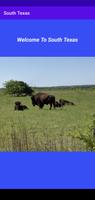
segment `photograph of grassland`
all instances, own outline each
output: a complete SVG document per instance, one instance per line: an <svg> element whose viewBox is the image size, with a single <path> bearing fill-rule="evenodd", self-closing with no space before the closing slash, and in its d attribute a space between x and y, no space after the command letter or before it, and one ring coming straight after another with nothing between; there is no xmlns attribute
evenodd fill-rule
<svg viewBox="0 0 95 200"><path fill-rule="evenodd" d="M19 152L23 151L27 152L31 151L46 151L44 152L53 151L94 151L95 149L95 80L95 58L50 58L6 58L0 58L0 67L1 72L0 81L0 151L9 152ZM14 87L7 87L10 82L13 84L13 82L18 83L25 83L28 89L23 91L19 84ZM34 98L37 94L40 95L34 102ZM42 98L41 94L43 94L44 102L41 98Z"/></svg>

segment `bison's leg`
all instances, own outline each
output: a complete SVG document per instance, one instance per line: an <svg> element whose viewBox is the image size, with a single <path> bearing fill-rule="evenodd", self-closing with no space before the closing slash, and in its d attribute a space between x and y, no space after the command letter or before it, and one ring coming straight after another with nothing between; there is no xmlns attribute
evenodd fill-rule
<svg viewBox="0 0 95 200"><path fill-rule="evenodd" d="M44 107L40 105L39 108L42 109Z"/></svg>
<svg viewBox="0 0 95 200"><path fill-rule="evenodd" d="M43 108L43 104L40 100L39 98L37 101L37 104L41 110Z"/></svg>
<svg viewBox="0 0 95 200"><path fill-rule="evenodd" d="M50 111L52 107L52 103L50 103Z"/></svg>
<svg viewBox="0 0 95 200"><path fill-rule="evenodd" d="M44 106L44 104L40 102L39 104L39 108L42 109Z"/></svg>
<svg viewBox="0 0 95 200"><path fill-rule="evenodd" d="M54 102L53 104L54 110L56 107L55 103ZM58 107L58 106L57 105L57 107Z"/></svg>
<svg viewBox="0 0 95 200"><path fill-rule="evenodd" d="M53 104L54 110L56 106L55 103L55 96L53 100Z"/></svg>

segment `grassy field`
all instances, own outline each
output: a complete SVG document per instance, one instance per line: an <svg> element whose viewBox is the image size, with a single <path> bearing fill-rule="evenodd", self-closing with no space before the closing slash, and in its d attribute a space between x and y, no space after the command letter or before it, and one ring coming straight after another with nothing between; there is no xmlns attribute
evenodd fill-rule
<svg viewBox="0 0 95 200"><path fill-rule="evenodd" d="M60 89L56 88L54 89L45 89L41 91L46 92L55 95L56 99L63 98L71 101L75 103L75 106L66 106L62 108L58 108L50 110L47 105L41 110L36 106L34 107L32 106L30 97L11 97L0 92L0 151L89 151L90 144L87 143L93 142L92 139L94 138L90 138L91 131L93 131L93 123L95 116L95 89L91 88L87 89L82 89L78 88L72 89ZM24 104L28 106L29 110L21 111L14 111L14 102L18 100ZM93 151L94 149L92 143L91 143ZM90 142L86 140L89 138Z"/></svg>

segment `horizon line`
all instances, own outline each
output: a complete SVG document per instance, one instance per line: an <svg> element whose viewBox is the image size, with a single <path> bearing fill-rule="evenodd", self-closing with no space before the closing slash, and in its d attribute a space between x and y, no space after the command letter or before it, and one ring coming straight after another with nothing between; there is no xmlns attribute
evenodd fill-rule
<svg viewBox="0 0 95 200"><path fill-rule="evenodd" d="M63 87L75 87L88 86L95 86L95 84L84 84L76 85L78 84L74 85L76 84L72 85L61 85L57 86L59 85L53 86L31 86L29 87L36 88L50 88ZM0 87L0 89L6 89L4 87Z"/></svg>

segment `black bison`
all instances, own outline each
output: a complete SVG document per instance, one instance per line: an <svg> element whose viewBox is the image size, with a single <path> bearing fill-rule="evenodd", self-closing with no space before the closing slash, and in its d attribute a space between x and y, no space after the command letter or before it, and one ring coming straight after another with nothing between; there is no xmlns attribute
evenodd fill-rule
<svg viewBox="0 0 95 200"><path fill-rule="evenodd" d="M56 101L55 102L55 107L62 107L60 102Z"/></svg>
<svg viewBox="0 0 95 200"><path fill-rule="evenodd" d="M27 109L29 108L25 105L22 105L20 101L16 101L15 104L14 110L22 111L26 109Z"/></svg>
<svg viewBox="0 0 95 200"><path fill-rule="evenodd" d="M76 105L74 103L67 100L61 99L60 98L59 102L61 105L62 108L64 105Z"/></svg>
<svg viewBox="0 0 95 200"><path fill-rule="evenodd" d="M32 102L32 105L35 106L36 105L40 107L38 108L43 108L45 103L47 106L49 103L50 107L50 109L51 109L53 105L55 109L55 96L47 94L48 93L38 93L34 95L33 94L31 98Z"/></svg>

